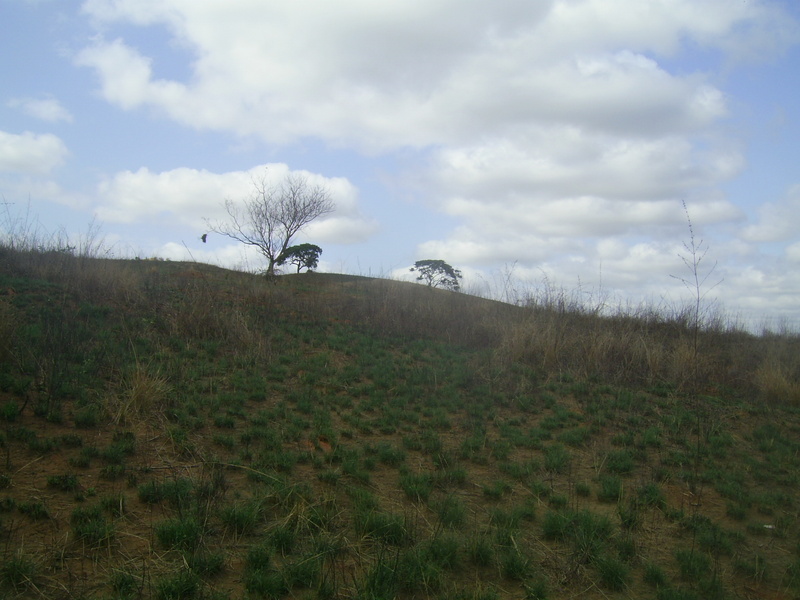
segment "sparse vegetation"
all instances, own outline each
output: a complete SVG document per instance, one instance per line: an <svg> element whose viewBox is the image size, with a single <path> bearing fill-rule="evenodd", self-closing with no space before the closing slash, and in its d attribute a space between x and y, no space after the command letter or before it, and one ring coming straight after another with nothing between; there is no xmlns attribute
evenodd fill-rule
<svg viewBox="0 0 800 600"><path fill-rule="evenodd" d="M597 597L718 598L747 586L773 598L800 590L798 501L800 430L797 396L800 338L787 332L753 335L697 312L642 309L601 316L568 296L548 289L516 306L390 281L324 274L281 277L276 281L193 263L108 260L63 248L0 246L0 449L4 456L0 482L0 595L11 597L213 598L218 597L568 598L593 589Z"/></svg>

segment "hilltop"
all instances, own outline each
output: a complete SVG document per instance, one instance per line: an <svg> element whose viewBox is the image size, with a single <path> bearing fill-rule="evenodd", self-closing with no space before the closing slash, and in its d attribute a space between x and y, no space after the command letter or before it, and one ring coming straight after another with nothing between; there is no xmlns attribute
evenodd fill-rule
<svg viewBox="0 0 800 600"><path fill-rule="evenodd" d="M464 600L519 598L788 599L800 596L800 402L798 337L788 333L757 336L714 322L695 328L686 314L663 315L653 311L603 316L556 298L518 306L397 281L318 273L268 278L196 263L98 259L54 251L19 251L0 250L0 436L4 458L0 479L0 590L7 598L450 598Z"/></svg>

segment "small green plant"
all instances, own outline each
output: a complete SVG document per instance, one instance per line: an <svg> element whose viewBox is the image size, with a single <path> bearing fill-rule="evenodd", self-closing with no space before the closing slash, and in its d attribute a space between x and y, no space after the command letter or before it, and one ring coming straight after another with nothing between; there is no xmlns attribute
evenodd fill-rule
<svg viewBox="0 0 800 600"><path fill-rule="evenodd" d="M186 559L189 567L191 571L202 577L212 577L222 572L224 568L225 562L224 555L220 552L209 552L201 550L197 550L189 555Z"/></svg>
<svg viewBox="0 0 800 600"><path fill-rule="evenodd" d="M666 586L668 582L667 575L661 567L653 563L646 563L644 570L643 580L650 585L656 588L662 588Z"/></svg>
<svg viewBox="0 0 800 600"><path fill-rule="evenodd" d="M197 520L191 517L185 517L181 518L173 518L156 524L155 529L155 535L161 546L167 549L177 548L175 549L189 550L195 548L201 540L203 533L203 527Z"/></svg>
<svg viewBox="0 0 800 600"><path fill-rule="evenodd" d="M107 521L100 505L84 508L76 508L73 512L71 518L72 529L76 539L83 540L93 545L98 545L107 541L114 536L114 529L113 524Z"/></svg>
<svg viewBox="0 0 800 600"><path fill-rule="evenodd" d="M544 464L544 468L548 471L555 474L565 474L571 461L571 456L568 450L562 444L552 444L545 449Z"/></svg>
<svg viewBox="0 0 800 600"><path fill-rule="evenodd" d="M127 571L118 570L114 570L109 581L111 587L118 596L123 599L133 598L142 587L142 582L140 578L133 574Z"/></svg>
<svg viewBox="0 0 800 600"><path fill-rule="evenodd" d="M157 600L190 600L198 595L201 585L201 581L198 575L190 570L186 569L182 569L175 574L167 576L156 581L155 586Z"/></svg>
<svg viewBox="0 0 800 600"><path fill-rule="evenodd" d="M98 406L88 405L81 408L76 411L73 418L76 427L83 429L90 429L95 427L98 425L101 412Z"/></svg>
<svg viewBox="0 0 800 600"><path fill-rule="evenodd" d="M38 569L36 564L33 559L18 549L10 558L6 558L0 566L0 581L14 588L15 591L33 585Z"/></svg>
<svg viewBox="0 0 800 600"><path fill-rule="evenodd" d="M442 525L451 528L458 528L462 527L466 519L466 508L463 502L457 496L448 495L440 501L436 507L437 514Z"/></svg>
<svg viewBox="0 0 800 600"><path fill-rule="evenodd" d="M637 502L643 506L653 507L663 511L666 507L666 499L660 487L654 483L650 483L638 488L636 494Z"/></svg>
<svg viewBox="0 0 800 600"><path fill-rule="evenodd" d="M529 575L531 571L531 564L530 559L515 548L510 548L504 552L500 558L500 566L502 574L505 578L517 581L524 581Z"/></svg>
<svg viewBox="0 0 800 600"><path fill-rule="evenodd" d="M245 564L247 571L251 572L258 571L265 571L271 566L271 549L264 543L252 546L249 548L245 558Z"/></svg>
<svg viewBox="0 0 800 600"><path fill-rule="evenodd" d="M735 572L756 582L760 583L764 582L767 578L768 571L766 558L760 554L755 554L749 557L742 556L734 560L733 567Z"/></svg>
<svg viewBox="0 0 800 600"><path fill-rule="evenodd" d="M427 502L433 490L433 477L427 473L405 473L400 475L399 483L401 488L409 499L419 502Z"/></svg>
<svg viewBox="0 0 800 600"><path fill-rule="evenodd" d="M377 452L378 458L380 462L388 466L396 467L402 464L406 459L406 453L401 449L397 448L392 445L385 442L378 443Z"/></svg>
<svg viewBox="0 0 800 600"><path fill-rule="evenodd" d="M321 563L317 556L306 556L291 562L285 563L282 570L282 574L287 587L291 589L297 587L306 588L310 589L317 585L321 571Z"/></svg>
<svg viewBox="0 0 800 600"><path fill-rule="evenodd" d="M524 586L525 592L525 600L548 600L549 591L549 587L546 579L541 577L533 578L533 581L526 582Z"/></svg>
<svg viewBox="0 0 800 600"><path fill-rule="evenodd" d="M126 496L121 493L120 494L103 497L100 501L100 505L103 510L115 517L122 517L126 512ZM87 492L88 497L89 496L93 495L91 487Z"/></svg>
<svg viewBox="0 0 800 600"><path fill-rule="evenodd" d="M579 561L590 562L598 556L613 533L613 527L608 517L595 514L587 510L577 511L550 511L546 513L542 523L542 531L545 539L554 540L563 540L571 543L574 555Z"/></svg>
<svg viewBox="0 0 800 600"><path fill-rule="evenodd" d="M406 526L403 517L399 515L377 511L371 511L364 513L359 513L355 515L355 523L356 531L365 536L369 536L388 544L400 545L410 541L410 533Z"/></svg>
<svg viewBox="0 0 800 600"><path fill-rule="evenodd" d="M620 591L625 588L629 579L629 568L624 562L612 556L600 556L594 561L601 581L606 588L612 591Z"/></svg>
<svg viewBox="0 0 800 600"><path fill-rule="evenodd" d="M616 475L605 474L601 474L599 478L600 489L597 492L598 501L606 503L611 503L620 501L622 497L622 479Z"/></svg>
<svg viewBox="0 0 800 600"><path fill-rule="evenodd" d="M475 566L490 566L494 560L494 548L490 539L485 536L479 535L473 537L468 541L466 550L468 558Z"/></svg>
<svg viewBox="0 0 800 600"><path fill-rule="evenodd" d="M676 551L675 556L682 578L687 581L696 581L704 577L710 569L710 559L706 554L697 550L690 550L680 549Z"/></svg>
<svg viewBox="0 0 800 600"><path fill-rule="evenodd" d="M54 488L60 491L76 491L79 487L77 476L70 474L66 474L62 475L48 476L47 481L48 487Z"/></svg>
<svg viewBox="0 0 800 600"><path fill-rule="evenodd" d="M35 520L41 520L49 518L50 515L48 510L44 503L37 501L33 501L29 502L22 502L17 504L17 508L19 512Z"/></svg>
<svg viewBox="0 0 800 600"><path fill-rule="evenodd" d="M278 524L270 533L269 537L272 547L283 554L290 553L294 547L297 537L297 533L295 525L290 522Z"/></svg>
<svg viewBox="0 0 800 600"><path fill-rule="evenodd" d="M509 483L503 480L496 480L486 485L482 486L483 496L492 500L499 500L506 494L511 491L512 487Z"/></svg>
<svg viewBox="0 0 800 600"><path fill-rule="evenodd" d="M624 449L620 450L612 451L607 455L605 463L605 468L611 473L623 475L631 473L635 466L635 461L633 455L629 450Z"/></svg>
<svg viewBox="0 0 800 600"><path fill-rule="evenodd" d="M253 502L248 503L236 504L223 507L220 511L220 519L225 526L237 535L241 535L251 533L255 528L258 523L261 512L260 504Z"/></svg>
<svg viewBox="0 0 800 600"><path fill-rule="evenodd" d="M13 400L9 400L0 405L0 419L8 423L14 422L19 414L20 412L20 408L17 402Z"/></svg>

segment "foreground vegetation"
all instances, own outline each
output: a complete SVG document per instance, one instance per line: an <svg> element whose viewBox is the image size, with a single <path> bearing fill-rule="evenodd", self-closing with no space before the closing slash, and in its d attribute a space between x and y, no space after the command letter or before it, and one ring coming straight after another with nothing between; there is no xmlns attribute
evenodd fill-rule
<svg viewBox="0 0 800 600"><path fill-rule="evenodd" d="M362 598L633 598L800 598L800 402L798 337L789 333L755 336L713 321L695 330L691 317L645 310L602 317L553 294L515 306L411 284L349 276L306 274L270 279L198 264L97 259L67 251L0 249L0 553L0 591L6 598Z"/></svg>

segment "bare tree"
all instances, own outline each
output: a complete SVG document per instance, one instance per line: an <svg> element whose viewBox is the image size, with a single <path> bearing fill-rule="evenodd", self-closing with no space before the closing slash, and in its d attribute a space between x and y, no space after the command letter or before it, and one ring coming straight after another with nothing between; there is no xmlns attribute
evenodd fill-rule
<svg viewBox="0 0 800 600"><path fill-rule="evenodd" d="M329 191L324 185L312 185L305 175L289 174L279 185L270 185L264 177L253 181L254 191L250 197L239 203L226 199L224 205L230 220L223 222L207 222L210 230L245 244L256 247L268 261L266 275L274 275L276 262L289 246L294 236L308 224L317 218L333 211L335 207Z"/></svg>

